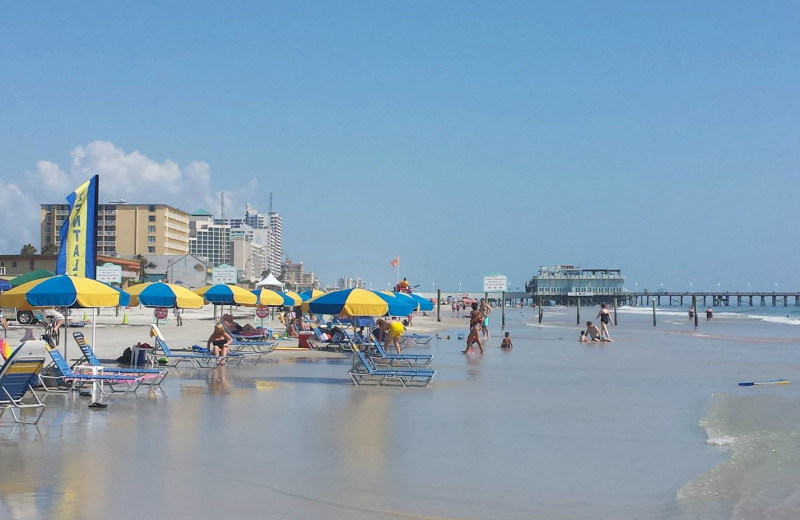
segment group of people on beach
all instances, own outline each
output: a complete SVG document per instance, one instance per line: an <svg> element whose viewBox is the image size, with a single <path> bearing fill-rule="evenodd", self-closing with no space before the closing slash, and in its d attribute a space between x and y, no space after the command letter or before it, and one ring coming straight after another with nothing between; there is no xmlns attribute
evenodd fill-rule
<svg viewBox="0 0 800 520"><path fill-rule="evenodd" d="M480 304L474 301L471 305L472 310L469 316L470 324L470 328L466 342L466 348L461 352L467 354L471 349L473 344L477 343L481 355L484 354L483 340L490 339L489 326L489 316L492 310L484 298L480 298ZM510 336L506 333L508 337L508 343L510 346Z"/></svg>
<svg viewBox="0 0 800 520"><path fill-rule="evenodd" d="M605 304L601 304L597 317L600 321L601 325L600 328L591 321L586 321L586 330L581 332L579 340L581 342L613 342L613 339L611 339L608 327L609 323L616 325L608 309Z"/></svg>

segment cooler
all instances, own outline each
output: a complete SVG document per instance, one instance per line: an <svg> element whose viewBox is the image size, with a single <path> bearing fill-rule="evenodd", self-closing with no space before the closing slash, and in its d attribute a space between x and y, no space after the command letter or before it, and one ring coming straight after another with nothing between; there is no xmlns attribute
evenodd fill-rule
<svg viewBox="0 0 800 520"><path fill-rule="evenodd" d="M298 337L298 347L303 348L311 348L311 345L309 345L308 340L310 337L314 335L314 332L308 331L300 331Z"/></svg>

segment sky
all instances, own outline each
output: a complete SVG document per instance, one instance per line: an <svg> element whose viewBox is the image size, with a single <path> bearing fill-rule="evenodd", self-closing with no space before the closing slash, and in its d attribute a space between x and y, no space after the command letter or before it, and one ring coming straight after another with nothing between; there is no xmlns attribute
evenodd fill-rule
<svg viewBox="0 0 800 520"><path fill-rule="evenodd" d="M221 192L225 196L225 217L243 216L245 202L266 213L270 192L283 221L284 253L328 284L343 276L359 277L378 290L404 276L419 290L482 291L483 276L506 274L511 290L522 288L541 266L561 265L621 269L629 289L705 290L800 290L800 242L796 237L796 200L800 191L800 4L789 1L647 2L543 2L404 1L343 2L3 2L0 13L0 253L16 255L26 242L39 246L39 204L56 203L93 174L100 174L100 202L121 198L133 203L166 203L191 212L201 207L219 216ZM400 256L399 274L389 263Z"/></svg>

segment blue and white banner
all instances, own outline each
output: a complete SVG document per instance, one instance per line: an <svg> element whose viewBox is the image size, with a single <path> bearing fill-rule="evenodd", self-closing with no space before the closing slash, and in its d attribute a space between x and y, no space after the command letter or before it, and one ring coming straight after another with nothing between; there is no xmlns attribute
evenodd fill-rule
<svg viewBox="0 0 800 520"><path fill-rule="evenodd" d="M67 219L62 226L60 233L61 244L56 265L56 273L95 279L97 231L97 220L99 176L96 175L80 186L66 198L71 208Z"/></svg>

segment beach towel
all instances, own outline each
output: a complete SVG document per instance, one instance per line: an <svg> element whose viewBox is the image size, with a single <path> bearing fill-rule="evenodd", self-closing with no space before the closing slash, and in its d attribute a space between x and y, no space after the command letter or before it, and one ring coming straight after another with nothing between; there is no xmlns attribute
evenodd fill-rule
<svg viewBox="0 0 800 520"><path fill-rule="evenodd" d="M4 361L11 355L12 351L8 342L6 339L0 339L0 356L1 354Z"/></svg>

